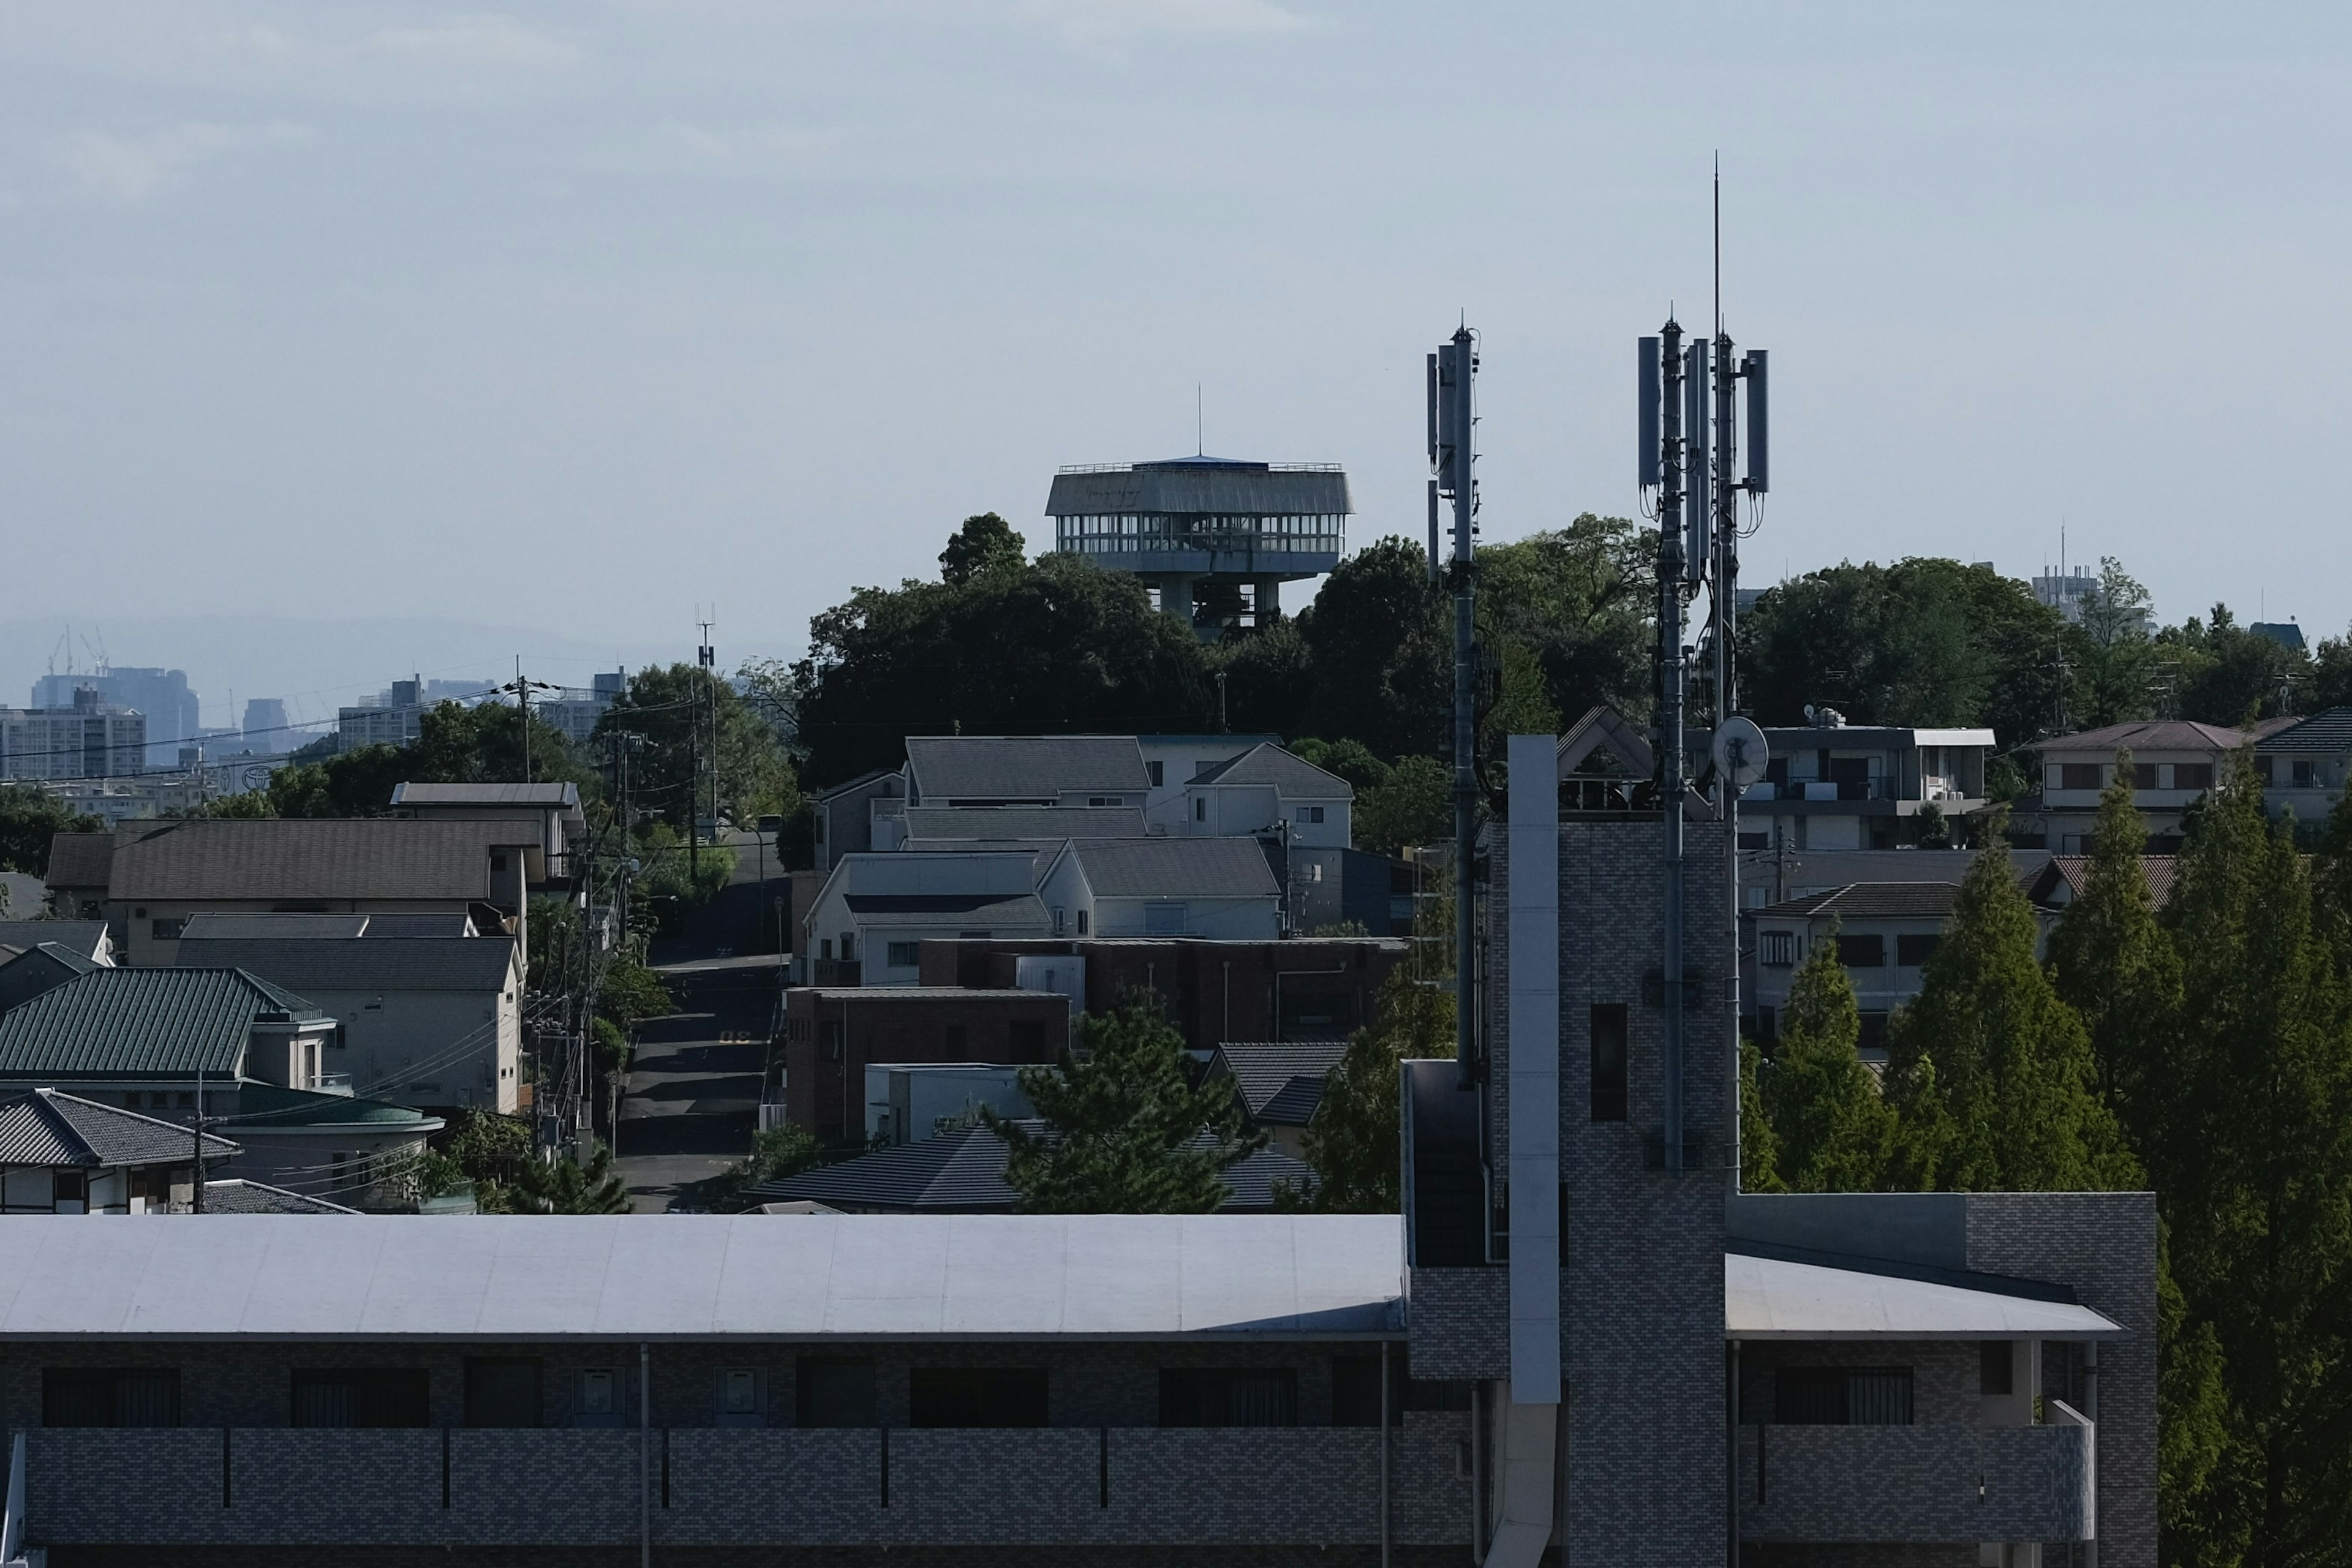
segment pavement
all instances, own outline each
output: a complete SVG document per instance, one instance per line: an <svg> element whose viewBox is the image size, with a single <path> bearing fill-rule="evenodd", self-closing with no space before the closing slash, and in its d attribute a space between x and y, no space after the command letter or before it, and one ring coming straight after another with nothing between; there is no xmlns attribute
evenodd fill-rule
<svg viewBox="0 0 2352 1568"><path fill-rule="evenodd" d="M621 1108L615 1163L639 1213L707 1208L716 1177L748 1152L754 1131L768 1041L781 992L782 956L738 952L754 946L760 905L757 854L740 851L737 881L675 936L656 944L655 965L681 1000L679 1013L642 1022ZM779 875L772 853L768 870Z"/></svg>

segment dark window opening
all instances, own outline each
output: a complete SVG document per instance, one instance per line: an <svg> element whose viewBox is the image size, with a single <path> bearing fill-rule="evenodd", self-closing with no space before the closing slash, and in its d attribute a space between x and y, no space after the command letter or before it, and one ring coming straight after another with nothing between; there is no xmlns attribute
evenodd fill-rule
<svg viewBox="0 0 2352 1568"><path fill-rule="evenodd" d="M1914 967L1925 964L1937 950L1942 939L1940 934L1898 934L1896 938L1896 959L1898 966Z"/></svg>
<svg viewBox="0 0 2352 1568"><path fill-rule="evenodd" d="M1836 937L1839 958L1843 965L1848 969L1883 967L1885 963L1885 936L1876 933L1842 934Z"/></svg>
<svg viewBox="0 0 2352 1568"><path fill-rule="evenodd" d="M915 1427L1042 1427L1047 1425L1047 1375L1043 1368L968 1368L915 1367L909 1372L909 1423Z"/></svg>
<svg viewBox="0 0 2352 1568"><path fill-rule="evenodd" d="M2061 788L2071 791L2097 791L2103 787L2101 763L2073 763L2060 764Z"/></svg>
<svg viewBox="0 0 2352 1568"><path fill-rule="evenodd" d="M2007 1341L1986 1341L1980 1344L1980 1395L2007 1395L2014 1391L2014 1342Z"/></svg>
<svg viewBox="0 0 2352 1568"><path fill-rule="evenodd" d="M803 1357L798 1362L795 1388L795 1423L803 1427L869 1427L877 1425L875 1364L869 1360Z"/></svg>
<svg viewBox="0 0 2352 1568"><path fill-rule="evenodd" d="M2132 784L2136 791L2154 790L2158 787L2158 774L2157 763L2137 763L2132 767Z"/></svg>
<svg viewBox="0 0 2352 1568"><path fill-rule="evenodd" d="M466 1425L474 1427L538 1427L543 1424L540 1362L530 1358L467 1358L465 1367L465 1399Z"/></svg>
<svg viewBox="0 0 2352 1568"><path fill-rule="evenodd" d="M1165 1369L1160 1373L1160 1426L1164 1427L1249 1427L1297 1426L1296 1373L1288 1369L1241 1370ZM1378 1409L1377 1383L1370 1407Z"/></svg>
<svg viewBox="0 0 2352 1568"><path fill-rule="evenodd" d="M2206 790L2213 787L2214 769L2212 763L2180 763L2174 766L2174 788L2185 790Z"/></svg>
<svg viewBox="0 0 2352 1568"><path fill-rule="evenodd" d="M178 1369L104 1370L48 1368L43 1373L43 1426L49 1427L175 1427L181 1425Z"/></svg>
<svg viewBox="0 0 2352 1568"><path fill-rule="evenodd" d="M1013 1051L1020 1059L1033 1061L1045 1060L1045 1026L1041 1020L1013 1020L1009 1025L1009 1043Z"/></svg>
<svg viewBox="0 0 2352 1568"><path fill-rule="evenodd" d="M299 1427L425 1427L431 1425L428 1373L423 1369L392 1368L360 1370L295 1370L292 1373L291 1425Z"/></svg>
<svg viewBox="0 0 2352 1568"><path fill-rule="evenodd" d="M1590 1120L1593 1121L1624 1121L1627 1118L1628 1005L1622 1004L1601 1004L1591 1006Z"/></svg>
<svg viewBox="0 0 2352 1568"><path fill-rule="evenodd" d="M1780 1425L1911 1426L1913 1418L1913 1378L1910 1367L1883 1368L1781 1368L1777 1374L1775 1391L1775 1422Z"/></svg>

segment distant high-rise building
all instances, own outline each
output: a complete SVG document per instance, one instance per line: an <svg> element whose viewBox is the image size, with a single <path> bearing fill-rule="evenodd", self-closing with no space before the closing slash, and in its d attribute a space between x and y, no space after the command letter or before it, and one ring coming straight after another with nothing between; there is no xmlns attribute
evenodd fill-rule
<svg viewBox="0 0 2352 1568"><path fill-rule="evenodd" d="M277 698L256 698L247 701L242 723L243 738L248 749L261 752L273 752L294 749L289 735L289 725L284 700Z"/></svg>
<svg viewBox="0 0 2352 1568"><path fill-rule="evenodd" d="M142 770L149 745L143 714L101 700L97 692L86 688L72 694L72 700L64 707L0 710L0 778L17 780L98 779L135 774Z"/></svg>
<svg viewBox="0 0 2352 1568"><path fill-rule="evenodd" d="M565 689L557 696L532 703L533 715L562 732L575 748L585 744L604 713L610 709L627 684L625 670L594 673L591 689Z"/></svg>
<svg viewBox="0 0 2352 1568"><path fill-rule="evenodd" d="M191 689L184 670L148 667L100 667L97 671L46 675L34 684L30 706L37 710L71 709L79 689L96 691L100 701L143 714L146 740L145 765L170 767L176 763L179 744L194 738L201 724L198 695Z"/></svg>

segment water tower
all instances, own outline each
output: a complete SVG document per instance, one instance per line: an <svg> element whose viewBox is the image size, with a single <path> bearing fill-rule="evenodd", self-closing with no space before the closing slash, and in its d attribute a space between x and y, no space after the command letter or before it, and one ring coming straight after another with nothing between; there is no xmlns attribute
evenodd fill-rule
<svg viewBox="0 0 2352 1568"><path fill-rule="evenodd" d="M1228 629L1269 624L1279 610L1279 584L1331 573L1344 552L1346 519L1352 510L1346 474L1335 464L1269 464L1199 456L1128 465L1085 465L1064 468L1054 478L1046 511L1055 521L1057 552L1084 555L1104 567L1135 574L1155 590L1160 608L1184 620L1204 640L1214 640Z"/></svg>

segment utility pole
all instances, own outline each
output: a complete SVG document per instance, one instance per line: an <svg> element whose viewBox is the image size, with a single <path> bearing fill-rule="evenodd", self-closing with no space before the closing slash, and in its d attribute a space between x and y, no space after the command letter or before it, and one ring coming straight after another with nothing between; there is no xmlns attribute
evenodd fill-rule
<svg viewBox="0 0 2352 1568"><path fill-rule="evenodd" d="M1472 386L1478 363L1475 337L1465 324L1427 360L1428 447L1435 475L1433 494L1451 498L1454 510L1453 550L1446 572L1454 600L1454 676L1453 739L1454 856L1457 1085L1466 1090L1477 1082L1476 970L1474 859L1476 792L1475 766L1476 675L1474 610L1474 550L1476 502L1474 466L1475 404Z"/></svg>
<svg viewBox="0 0 2352 1568"><path fill-rule="evenodd" d="M196 1094L195 1115L193 1122L192 1211L202 1215L205 1211L205 1161L204 1144L205 1121L204 1073L200 1068L196 1075Z"/></svg>
<svg viewBox="0 0 2352 1568"><path fill-rule="evenodd" d="M717 813L718 765L716 741L715 694L709 689L710 681L715 679L715 654L709 637L714 621L706 619L698 621L701 632L698 646L698 679L689 710L689 774L687 795L689 837L690 882L698 872L700 785L699 738L702 704L709 700L712 719L710 816L715 833Z"/></svg>

